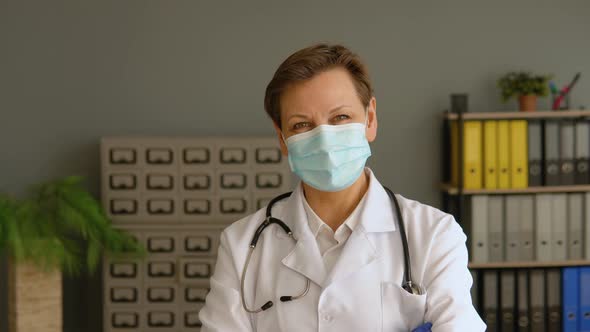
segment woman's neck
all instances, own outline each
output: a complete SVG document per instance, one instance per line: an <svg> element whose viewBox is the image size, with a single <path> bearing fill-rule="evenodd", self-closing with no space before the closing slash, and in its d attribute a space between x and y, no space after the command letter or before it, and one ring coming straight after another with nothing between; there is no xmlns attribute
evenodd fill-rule
<svg viewBox="0 0 590 332"><path fill-rule="evenodd" d="M318 190L302 182L305 199L313 210L320 218L324 222L334 231L339 227L354 210L368 189L370 178L365 169L360 176L351 186L341 191L335 192L327 192Z"/></svg>

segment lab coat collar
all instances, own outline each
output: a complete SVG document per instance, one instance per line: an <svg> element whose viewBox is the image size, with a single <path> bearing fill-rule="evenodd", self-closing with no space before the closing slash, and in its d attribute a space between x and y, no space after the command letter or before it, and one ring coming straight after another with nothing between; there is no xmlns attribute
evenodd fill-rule
<svg viewBox="0 0 590 332"><path fill-rule="evenodd" d="M370 180L366 200L360 215L360 223L363 227L365 231L369 233L374 232L387 232L396 231L397 217L393 212L394 204L380 182L378 180L371 169L367 167L366 169L370 175Z"/></svg>
<svg viewBox="0 0 590 332"><path fill-rule="evenodd" d="M353 259L346 262L346 266L340 266L337 262L332 272L338 271L338 278L356 270L374 260L378 256L366 233L395 231L397 219L393 213L393 203L384 189L368 166L365 170L370 174L370 180L366 200L360 212L360 224L351 235L342 254ZM297 241L294 248L282 261L284 265L302 274L318 285L323 286L327 277L325 267L314 236L308 224L307 217L303 205L304 196L301 182L299 181L292 194L286 201L282 209L276 215L290 226ZM277 236L284 237L284 232L277 232Z"/></svg>
<svg viewBox="0 0 590 332"><path fill-rule="evenodd" d="M297 241L295 246L286 257L283 258L282 263L291 269L303 275L319 286L323 286L326 276L325 266L315 239L307 222L307 217L301 200L305 199L299 182L296 188L285 203L284 208L280 210L280 214L279 218L285 222L292 230L294 236ZM276 233L280 237L286 237L284 232L281 231Z"/></svg>

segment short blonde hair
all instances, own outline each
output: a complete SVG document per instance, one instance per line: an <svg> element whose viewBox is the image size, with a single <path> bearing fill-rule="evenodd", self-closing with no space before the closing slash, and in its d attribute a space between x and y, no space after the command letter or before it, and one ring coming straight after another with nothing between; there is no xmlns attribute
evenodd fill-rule
<svg viewBox="0 0 590 332"><path fill-rule="evenodd" d="M264 99L264 106L267 113L277 126L281 128L280 98L289 85L307 80L322 72L336 67L340 67L346 69L353 80L358 96L365 107L367 107L373 95L373 90L366 67L357 55L344 46L336 44L332 45L322 43L310 46L295 52L286 59L277 69L272 79L267 86Z"/></svg>

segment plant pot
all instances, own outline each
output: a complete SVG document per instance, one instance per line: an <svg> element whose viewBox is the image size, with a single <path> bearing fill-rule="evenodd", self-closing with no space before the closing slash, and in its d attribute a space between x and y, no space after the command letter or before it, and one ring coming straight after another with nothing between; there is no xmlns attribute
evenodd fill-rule
<svg viewBox="0 0 590 332"><path fill-rule="evenodd" d="M26 332L30 331L59 332L63 332L62 319L62 277L60 271L46 272L39 269L34 265L22 263L17 265L13 261L9 261L8 268L8 320L9 332Z"/></svg>
<svg viewBox="0 0 590 332"><path fill-rule="evenodd" d="M537 96L535 95L520 95L518 100L519 104L519 110L522 111L535 111L536 109Z"/></svg>

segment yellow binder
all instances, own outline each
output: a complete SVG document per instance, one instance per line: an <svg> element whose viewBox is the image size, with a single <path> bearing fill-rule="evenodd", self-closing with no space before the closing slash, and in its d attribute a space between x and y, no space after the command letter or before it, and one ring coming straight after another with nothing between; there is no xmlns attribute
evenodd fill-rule
<svg viewBox="0 0 590 332"><path fill-rule="evenodd" d="M459 141L458 130L458 121L450 121L450 151L451 165L450 184L455 187L459 186L458 185L459 179L458 171L459 155L458 145Z"/></svg>
<svg viewBox="0 0 590 332"><path fill-rule="evenodd" d="M482 189L482 121L464 121L463 132L463 160L459 161L459 135L458 131L459 127L457 121L452 121L450 125L451 155L451 184L458 187L459 173L459 162L463 164L463 187L466 189Z"/></svg>
<svg viewBox="0 0 590 332"><path fill-rule="evenodd" d="M528 138L527 129L527 120L512 120L510 123L510 133L511 151L510 156L511 160L510 164L511 180L512 188L524 188L528 187L528 157L527 136Z"/></svg>
<svg viewBox="0 0 590 332"><path fill-rule="evenodd" d="M497 136L498 162L498 188L502 189L511 188L510 167L510 139L509 120L498 120Z"/></svg>
<svg viewBox="0 0 590 332"><path fill-rule="evenodd" d="M484 177L484 183L483 187L487 189L496 189L498 185L498 166L497 135L498 122L494 120L489 120L483 122L484 130L484 157L483 161Z"/></svg>
<svg viewBox="0 0 590 332"><path fill-rule="evenodd" d="M463 142L464 150L464 165L463 163L464 177L464 189L482 189L482 121L464 121L464 137Z"/></svg>

